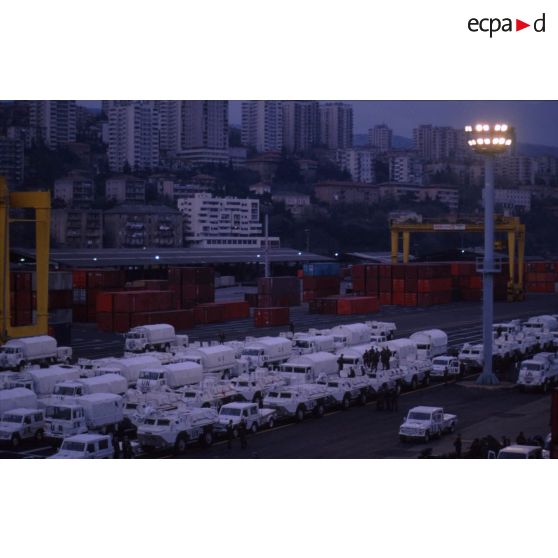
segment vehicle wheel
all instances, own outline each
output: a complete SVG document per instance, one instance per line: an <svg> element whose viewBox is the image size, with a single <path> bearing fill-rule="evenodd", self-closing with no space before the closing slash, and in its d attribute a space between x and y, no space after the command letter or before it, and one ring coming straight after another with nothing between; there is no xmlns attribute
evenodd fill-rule
<svg viewBox="0 0 558 558"><path fill-rule="evenodd" d="M258 429L258 424L254 421L251 426L250 430L253 434L257 433Z"/></svg>
<svg viewBox="0 0 558 558"><path fill-rule="evenodd" d="M407 439L405 436L401 435L399 437L400 442L404 443L408 440Z"/></svg>
<svg viewBox="0 0 558 558"><path fill-rule="evenodd" d="M526 392L525 391L525 387L524 385L520 385L519 387L519 391L522 393Z"/></svg>
<svg viewBox="0 0 558 558"><path fill-rule="evenodd" d="M44 438L44 431L41 429L40 429L36 431L35 436L35 441L38 442L42 442Z"/></svg>
<svg viewBox="0 0 558 558"><path fill-rule="evenodd" d="M295 414L295 418L297 422L302 422L304 419L305 414L305 410L303 406L301 404L297 409Z"/></svg>
<svg viewBox="0 0 558 558"><path fill-rule="evenodd" d="M411 381L411 385L410 386L412 390L416 390L418 386L418 381L416 376L413 376Z"/></svg>
<svg viewBox="0 0 558 558"><path fill-rule="evenodd" d="M342 403L341 405L343 410L345 410L349 409L350 405L350 397L347 395L346 394L343 398Z"/></svg>
<svg viewBox="0 0 558 558"><path fill-rule="evenodd" d="M450 425L449 430L450 433L454 433L455 431L455 423L452 422Z"/></svg>
<svg viewBox="0 0 558 558"><path fill-rule="evenodd" d="M363 391L359 394L359 398L358 400L360 405L364 406L367 402L367 396L365 391Z"/></svg>
<svg viewBox="0 0 558 558"><path fill-rule="evenodd" d="M21 441L19 435L15 434L12 436L11 443L12 448L16 448L20 446Z"/></svg>
<svg viewBox="0 0 558 558"><path fill-rule="evenodd" d="M548 393L549 385L548 387L548 382L549 381L545 380L542 386L542 391L544 394Z"/></svg>
<svg viewBox="0 0 558 558"><path fill-rule="evenodd" d="M180 434L177 439L175 443L175 451L177 454L181 454L185 452L187 445L188 439L186 434Z"/></svg>
<svg viewBox="0 0 558 558"><path fill-rule="evenodd" d="M202 445L206 447L212 446L213 442L213 433L211 430L207 430L203 433L202 438Z"/></svg>
<svg viewBox="0 0 558 558"><path fill-rule="evenodd" d="M426 432L423 439L424 443L428 443L430 440L430 435L429 431L426 431Z"/></svg>
<svg viewBox="0 0 558 558"><path fill-rule="evenodd" d="M322 403L318 403L317 407L316 407L314 412L316 417L319 418L323 417L325 410L324 406Z"/></svg>
<svg viewBox="0 0 558 558"><path fill-rule="evenodd" d="M275 426L275 422L273 418L270 418L268 422L268 428L271 429Z"/></svg>

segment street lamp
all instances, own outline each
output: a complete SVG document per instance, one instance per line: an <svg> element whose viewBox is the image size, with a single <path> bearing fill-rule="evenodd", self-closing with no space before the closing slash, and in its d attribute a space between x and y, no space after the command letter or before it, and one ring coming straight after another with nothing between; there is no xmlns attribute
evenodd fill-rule
<svg viewBox="0 0 558 558"><path fill-rule="evenodd" d="M488 385L498 384L499 380L493 372L492 365L492 347L493 335L492 331L493 317L493 274L498 271L495 267L494 256L494 156L507 150L512 143L512 135L510 127L506 124L493 124L480 123L473 126L469 125L465 127L465 131L469 146L477 153L484 155L485 167L484 216L484 256L481 270L483 277L483 357L484 363L483 370L476 383Z"/></svg>

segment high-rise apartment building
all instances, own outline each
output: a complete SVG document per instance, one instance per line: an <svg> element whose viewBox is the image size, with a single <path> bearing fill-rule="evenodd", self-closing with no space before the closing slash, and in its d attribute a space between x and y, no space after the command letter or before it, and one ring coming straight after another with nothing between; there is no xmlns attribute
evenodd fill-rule
<svg viewBox="0 0 558 558"><path fill-rule="evenodd" d="M376 165L376 155L373 151L364 149L345 149L336 151L336 161L340 168L349 172L353 181L358 182L371 184L376 182L375 163Z"/></svg>
<svg viewBox="0 0 558 558"><path fill-rule="evenodd" d="M414 148L425 161L440 161L452 159L460 159L471 153L467 144L464 130L447 127L438 127L430 125L422 125L413 130L413 136Z"/></svg>
<svg viewBox="0 0 558 558"><path fill-rule="evenodd" d="M0 137L0 176L4 176L7 180L8 188L15 189L20 185L24 177L24 141L19 139L12 139L5 137Z"/></svg>
<svg viewBox="0 0 558 558"><path fill-rule="evenodd" d="M400 154L389 158L389 167L390 179L392 182L406 184L419 185L423 185L424 181L423 166L423 161L414 154Z"/></svg>
<svg viewBox="0 0 558 558"><path fill-rule="evenodd" d="M113 106L109 111L109 138L108 151L109 167L112 172L123 172L127 164L133 172L158 168L159 160L159 141L157 112L153 102L136 101L130 104Z"/></svg>
<svg viewBox="0 0 558 558"><path fill-rule="evenodd" d="M392 149L392 131L387 125L383 124L381 125L377 125L372 128L368 130L369 146L376 149L380 152L386 152Z"/></svg>
<svg viewBox="0 0 558 558"><path fill-rule="evenodd" d="M37 135L50 149L55 149L66 143L71 143L76 141L76 101L29 101L29 121L30 127L37 130Z"/></svg>
<svg viewBox="0 0 558 558"><path fill-rule="evenodd" d="M292 152L299 153L304 152L319 144L320 134L320 116L319 103L316 101L283 101L283 144L286 149Z"/></svg>
<svg viewBox="0 0 558 558"><path fill-rule="evenodd" d="M281 101L246 101L242 103L242 115L241 140L244 146L254 148L257 152L276 151L280 151L283 146L283 105Z"/></svg>
<svg viewBox="0 0 558 558"><path fill-rule="evenodd" d="M352 147L353 135L353 107L349 104L336 102L334 103L326 103L320 107L320 142L330 149L344 149Z"/></svg>

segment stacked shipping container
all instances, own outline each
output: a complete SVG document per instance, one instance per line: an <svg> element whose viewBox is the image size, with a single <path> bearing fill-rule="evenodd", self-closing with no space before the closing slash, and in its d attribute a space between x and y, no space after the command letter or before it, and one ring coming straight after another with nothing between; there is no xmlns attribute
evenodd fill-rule
<svg viewBox="0 0 558 558"><path fill-rule="evenodd" d="M339 294L340 290L340 275L341 271L339 263L320 263L304 264L302 273L303 291L303 301L308 302L315 299Z"/></svg>
<svg viewBox="0 0 558 558"><path fill-rule="evenodd" d="M96 322L96 300L98 292L123 288L125 283L125 272L121 270L112 270L108 269L100 270L77 269L73 271L73 309L74 321L79 322Z"/></svg>
<svg viewBox="0 0 558 558"><path fill-rule="evenodd" d="M367 296L344 296L338 295L325 298L319 298L309 302L309 307L310 313L344 315L367 314L379 311L379 302L377 297Z"/></svg>
<svg viewBox="0 0 558 558"><path fill-rule="evenodd" d="M528 262L526 265L526 292L543 292L547 293L552 292L558 292L558 262L542 261L536 262Z"/></svg>
<svg viewBox="0 0 558 558"><path fill-rule="evenodd" d="M268 308L256 308L254 312L254 323L255 327L260 327L279 326L288 325L290 321L290 312L288 307L270 307Z"/></svg>
<svg viewBox="0 0 558 558"><path fill-rule="evenodd" d="M197 304L214 302L214 293L215 289L214 280L214 269L207 267L169 267L168 283L170 290L176 294L177 300L180 308L192 308Z"/></svg>
<svg viewBox="0 0 558 558"><path fill-rule="evenodd" d="M289 276L287 277L271 277L258 279L258 295L257 306L261 308L274 307L287 307L300 305L300 281L298 277Z"/></svg>

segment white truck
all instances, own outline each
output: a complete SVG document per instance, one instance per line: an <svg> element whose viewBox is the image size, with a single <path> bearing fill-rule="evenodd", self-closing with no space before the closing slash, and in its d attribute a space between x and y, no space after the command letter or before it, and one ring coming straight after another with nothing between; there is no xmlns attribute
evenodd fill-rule
<svg viewBox="0 0 558 558"><path fill-rule="evenodd" d="M389 349L391 353L390 362L390 367L394 367L399 366L408 361L414 361L419 360L417 347L417 343L413 340L408 338L400 338L383 343L381 346Z"/></svg>
<svg viewBox="0 0 558 558"><path fill-rule="evenodd" d="M142 423L145 418L157 411L161 410L178 408L181 404L179 394L171 391L158 391L143 393L137 390L129 390L126 395L123 412L125 418L129 419L133 425L138 426Z"/></svg>
<svg viewBox="0 0 558 558"><path fill-rule="evenodd" d="M268 367L277 365L286 361L292 356L293 349L291 340L284 337L264 337L255 339L247 339L244 347L241 353L240 362L247 364L248 370L253 370L258 367Z"/></svg>
<svg viewBox="0 0 558 558"><path fill-rule="evenodd" d="M554 353L543 352L535 354L530 360L525 360L521 363L517 381L520 390L524 391L531 388L540 389L545 393L554 385L558 382L558 356Z"/></svg>
<svg viewBox="0 0 558 558"><path fill-rule="evenodd" d="M335 406L339 406L344 410L348 409L353 402L357 402L362 405L366 404L370 393L370 382L367 376L361 376L352 378L340 377L320 378L317 383L323 386L328 394L328 403Z"/></svg>
<svg viewBox="0 0 558 558"><path fill-rule="evenodd" d="M27 365L32 364L37 364L44 365L59 362L66 363L70 361L72 356L72 351L71 347L57 347L57 342L55 338L45 335L39 336L8 340L0 349L0 368L20 370Z"/></svg>
<svg viewBox="0 0 558 558"><path fill-rule="evenodd" d="M109 459L114 457L114 450L112 444L111 437L107 435L91 434L78 434L80 435L70 436L63 440L60 448L58 452L48 459Z"/></svg>
<svg viewBox="0 0 558 558"><path fill-rule="evenodd" d="M183 388L177 391L181 398L181 402L188 407L209 408L219 409L224 404L236 401L242 398L232 385L227 381L210 381L206 380L199 384Z"/></svg>
<svg viewBox="0 0 558 558"><path fill-rule="evenodd" d="M332 328L330 333L334 338L335 348L338 349L351 346L364 344L369 342L372 332L370 327L363 323L357 323L353 324L349 324L336 326Z"/></svg>
<svg viewBox="0 0 558 558"><path fill-rule="evenodd" d="M128 389L128 384L125 378L119 374L103 374L105 375L88 378L81 378L77 380L69 381L65 381L58 383L54 386L53 396L58 397L77 397L94 393L111 393L119 395L123 395Z"/></svg>
<svg viewBox="0 0 558 558"><path fill-rule="evenodd" d="M293 353L296 354L301 355L319 352L333 352L335 348L334 336L302 334L295 334L293 341Z"/></svg>
<svg viewBox="0 0 558 558"><path fill-rule="evenodd" d="M415 440L419 439L427 443L433 437L441 437L443 433L454 432L457 422L457 415L449 414L444 413L444 409L440 407L424 406L418 406L410 409L399 430L399 436L401 441Z"/></svg>
<svg viewBox="0 0 558 558"><path fill-rule="evenodd" d="M484 364L483 345L481 344L475 344L465 343L461 349L458 354L458 361L463 364L468 368L473 368L475 369L482 368Z"/></svg>
<svg viewBox="0 0 558 558"><path fill-rule="evenodd" d="M225 433L229 424L231 424L234 438L238 436L238 430L241 422L243 419L247 430L255 433L260 429L265 427L272 428L275 424L277 413L274 409L266 408L260 408L256 403L244 402L234 402L223 405L219 410L218 421L216 424L216 431L220 433Z"/></svg>
<svg viewBox="0 0 558 558"><path fill-rule="evenodd" d="M176 335L174 327L169 324L153 324L134 327L125 335L125 351L136 353L157 350L170 351L172 347L181 348L186 348L188 345L188 337L185 335Z"/></svg>
<svg viewBox="0 0 558 558"><path fill-rule="evenodd" d="M150 452L156 450L174 449L177 454L184 453L188 445L199 441L204 445L208 446L212 444L214 439L214 427L218 417L216 411L212 409L201 408L197 409L184 409L165 412L158 412L146 418L138 428L137 436L139 444L144 451Z"/></svg>
<svg viewBox="0 0 558 558"><path fill-rule="evenodd" d="M202 366L196 362L186 361L185 362L162 365L158 367L151 368L147 368L141 371L139 379L137 383L137 389L143 392L159 390L166 388L173 390L187 385L196 384L202 381L204 375Z"/></svg>
<svg viewBox="0 0 558 558"><path fill-rule="evenodd" d="M277 410L278 417L294 417L297 422L302 422L308 413L312 413L317 417L322 417L324 414L329 395L328 391L322 385L316 384L298 384L298 385L282 387L282 388L270 391L264 398L264 406Z"/></svg>
<svg viewBox="0 0 558 558"><path fill-rule="evenodd" d="M363 357L365 352L372 348L370 344L364 344L362 345L357 345L340 349L335 352L335 356L337 360L339 372L346 372L350 374L352 368L356 375L362 375L362 367L364 366ZM339 365L342 358L342 366L339 371Z"/></svg>
<svg viewBox="0 0 558 558"><path fill-rule="evenodd" d="M318 352L304 355L293 358L279 366L277 370L277 375L291 384L300 383L311 383L315 381L320 377L336 376L338 371L337 357L331 353L323 352Z"/></svg>
<svg viewBox="0 0 558 558"><path fill-rule="evenodd" d="M443 355L434 358L432 362L432 369L430 373L431 377L433 378L446 380L452 377L456 377L461 376L460 368L460 364L457 358L453 356Z"/></svg>
<svg viewBox="0 0 558 558"><path fill-rule="evenodd" d="M427 330L423 330L413 333L409 339L416 343L417 347L417 355L419 359L431 359L434 357L445 354L448 348L448 336L443 330L437 329L431 329Z"/></svg>
<svg viewBox="0 0 558 558"><path fill-rule="evenodd" d="M95 370L95 375L112 374L119 374L126 379L129 387L135 386L138 380L141 371L149 368L162 366L159 358L152 354L148 354L129 357L108 359L105 363L98 366Z"/></svg>
<svg viewBox="0 0 558 558"><path fill-rule="evenodd" d="M396 331L396 324L392 322L372 321L368 321L364 323L371 329L371 336L385 336L389 340L393 339Z"/></svg>
<svg viewBox="0 0 558 558"><path fill-rule="evenodd" d="M10 389L0 390L0 415L8 411L18 408L37 408L37 396L32 390L20 387Z"/></svg>
<svg viewBox="0 0 558 558"><path fill-rule="evenodd" d="M510 335L515 335L521 332L521 321L518 319L507 322L494 323L492 328L494 337L499 337L505 334Z"/></svg>
<svg viewBox="0 0 558 558"><path fill-rule="evenodd" d="M529 318L523 325L524 329L532 332L537 333L544 331L549 332L558 331L558 320L554 316L550 315L541 315Z"/></svg>
<svg viewBox="0 0 558 558"><path fill-rule="evenodd" d="M54 391L56 384L66 381L74 381L80 379L80 372L79 368L69 365L55 365L47 368L39 369L30 369L24 374L31 379L34 391L39 398L44 398L50 396Z"/></svg>
<svg viewBox="0 0 558 558"><path fill-rule="evenodd" d="M91 431L108 431L114 429L123 419L123 397L114 394L96 393L65 401L52 401L46 409L46 420L48 427L46 431L47 436L54 438L62 438Z"/></svg>
<svg viewBox="0 0 558 558"><path fill-rule="evenodd" d="M12 448L18 447L22 441L31 439L40 442L44 439L45 426L44 411L37 409L17 408L2 414L0 420L0 443L6 443L10 444Z"/></svg>
<svg viewBox="0 0 558 558"><path fill-rule="evenodd" d="M225 345L214 345L216 346L202 347L188 350L182 354L185 360L197 363L202 367L204 375L210 375L225 379L231 378L237 374L238 366L233 349Z"/></svg>

